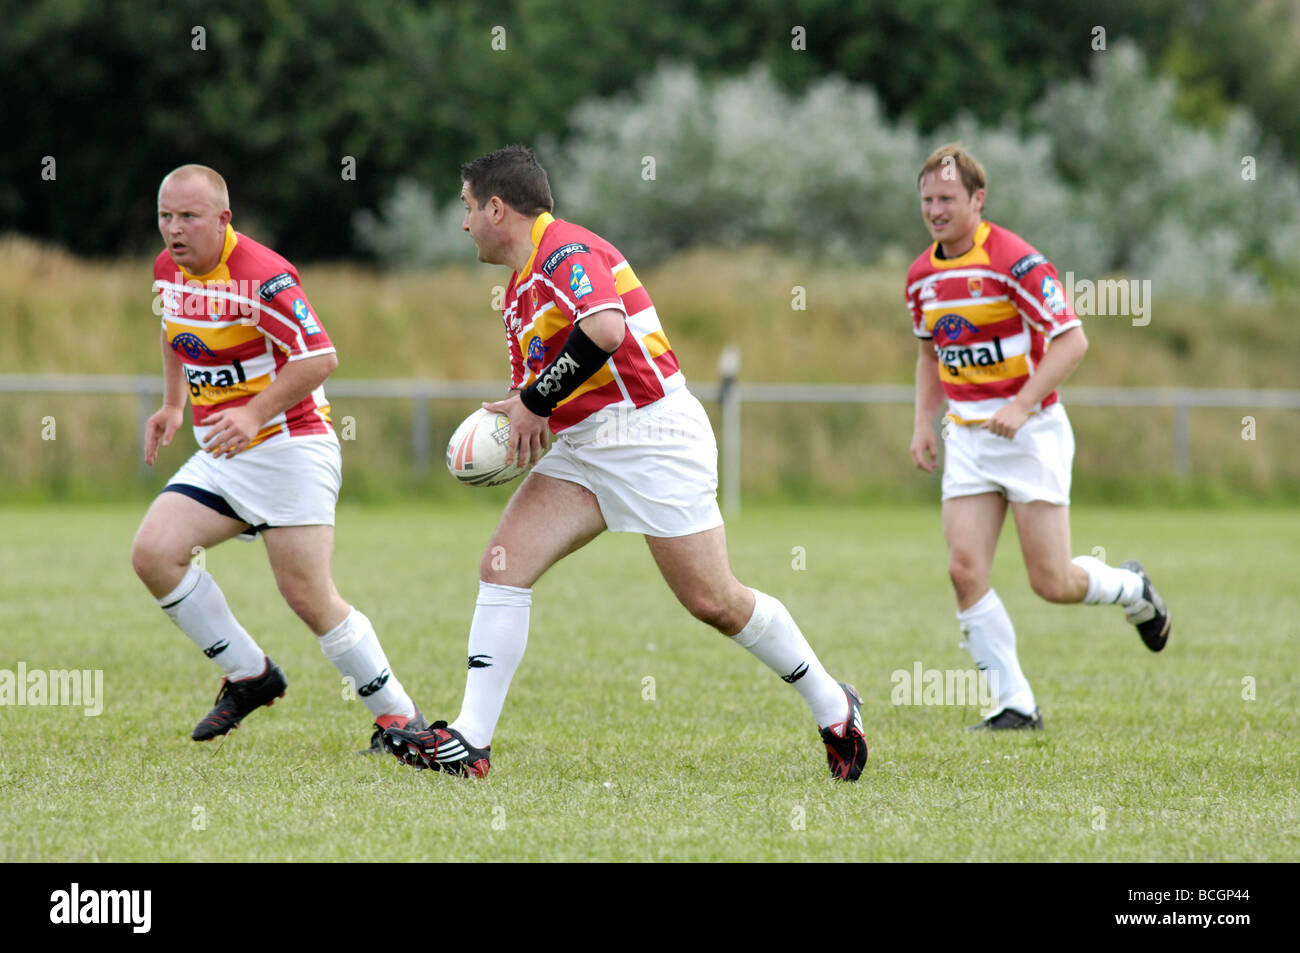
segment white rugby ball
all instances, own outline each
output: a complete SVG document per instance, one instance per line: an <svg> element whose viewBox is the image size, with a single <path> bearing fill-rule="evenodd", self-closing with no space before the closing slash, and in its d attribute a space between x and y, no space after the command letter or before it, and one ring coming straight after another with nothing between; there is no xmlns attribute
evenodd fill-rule
<svg viewBox="0 0 1300 953"><path fill-rule="evenodd" d="M446 461L449 471L462 483L473 486L497 486L514 480L527 470L527 466L507 465L507 442L511 431L507 415L479 408L462 422L451 437L446 453Z"/></svg>

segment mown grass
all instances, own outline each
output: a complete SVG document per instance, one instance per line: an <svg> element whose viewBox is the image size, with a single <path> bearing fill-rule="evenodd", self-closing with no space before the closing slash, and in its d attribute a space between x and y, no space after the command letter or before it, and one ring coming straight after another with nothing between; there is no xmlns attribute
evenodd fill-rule
<svg viewBox="0 0 1300 953"><path fill-rule="evenodd" d="M1295 661L1300 519L1294 511L1075 510L1074 550L1104 547L1111 562L1139 555L1166 595L1177 619L1169 649L1150 655L1114 607L1052 607L1031 595L1009 531L993 579L1017 624L1023 662L1047 718L1044 734L974 736L959 730L979 716L975 708L893 705L894 670L966 668L946 579L937 507L754 506L728 525L733 563L742 579L784 599L832 672L859 686L872 756L860 784L830 783L812 723L796 694L751 657L692 620L673 601L637 537L606 536L560 565L536 587L530 642L494 742L492 775L476 784L353 754L368 740L368 717L276 593L260 545L225 544L206 555L235 612L290 675L288 697L253 716L221 746L190 742L188 732L210 704L217 672L157 609L130 570L126 552L142 506L3 507L7 546L0 550L0 669L102 669L106 707L97 718L71 708L0 707L0 853L3 861L150 860L971 860L1207 861L1294 860L1300 853L1296 745L1300 680ZM373 618L397 673L430 717L453 716L459 703L477 556L498 514L493 496L464 493L455 506L342 507L335 572L342 593Z"/></svg>

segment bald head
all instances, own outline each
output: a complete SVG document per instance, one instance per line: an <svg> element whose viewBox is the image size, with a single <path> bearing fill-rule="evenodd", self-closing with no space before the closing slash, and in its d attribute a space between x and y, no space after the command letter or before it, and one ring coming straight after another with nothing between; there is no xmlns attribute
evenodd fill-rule
<svg viewBox="0 0 1300 953"><path fill-rule="evenodd" d="M163 179L158 192L158 218L160 231L173 260L195 276L207 274L220 263L231 214L226 183L216 171L206 166L191 164L176 168Z"/></svg>
<svg viewBox="0 0 1300 953"><path fill-rule="evenodd" d="M160 199L165 188L170 184L194 183L206 191L215 211L229 210L229 198L226 183L223 177L210 167L198 164L185 164L173 170L165 176L160 185L159 192Z"/></svg>

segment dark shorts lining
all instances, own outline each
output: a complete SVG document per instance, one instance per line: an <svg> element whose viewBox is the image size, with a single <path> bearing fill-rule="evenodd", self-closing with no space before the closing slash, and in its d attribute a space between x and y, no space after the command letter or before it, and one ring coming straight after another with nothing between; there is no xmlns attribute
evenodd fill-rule
<svg viewBox="0 0 1300 953"><path fill-rule="evenodd" d="M160 492L175 492L190 498L227 517L242 523L249 527L241 535L252 537L262 530L269 528L268 524L251 525L234 511L226 499L217 494L202 488L187 484L179 483L172 483L165 486Z"/></svg>

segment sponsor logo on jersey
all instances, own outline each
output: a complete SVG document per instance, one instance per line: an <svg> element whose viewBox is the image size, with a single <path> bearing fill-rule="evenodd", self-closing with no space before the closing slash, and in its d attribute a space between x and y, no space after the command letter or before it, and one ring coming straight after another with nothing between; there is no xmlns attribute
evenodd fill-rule
<svg viewBox="0 0 1300 953"><path fill-rule="evenodd" d="M926 280L919 291L918 299L922 301L929 300L937 297L937 292L934 280Z"/></svg>
<svg viewBox="0 0 1300 953"><path fill-rule="evenodd" d="M286 289L298 285L296 280L290 273L286 272L271 277L261 284L258 290L258 294L263 300L270 302L277 294Z"/></svg>
<svg viewBox="0 0 1300 953"><path fill-rule="evenodd" d="M1001 363L1005 360L999 337L995 337L990 344L977 345L969 347L960 347L936 348L936 353L940 362L951 375L956 375L961 367L986 367Z"/></svg>
<svg viewBox="0 0 1300 953"><path fill-rule="evenodd" d="M590 253L590 249L587 245L580 243L569 243L558 248L547 257L542 265L542 271L549 277L553 276L555 270L563 260L575 253Z"/></svg>
<svg viewBox="0 0 1300 953"><path fill-rule="evenodd" d="M527 365L534 374L540 374L545 364L545 347L540 337L535 336L529 340L526 361Z"/></svg>
<svg viewBox="0 0 1300 953"><path fill-rule="evenodd" d="M192 396L199 397L205 388L216 388L221 389L230 388L247 381L242 364L235 359L230 366L219 368L196 368L187 366L183 368L188 387Z"/></svg>
<svg viewBox="0 0 1300 953"><path fill-rule="evenodd" d="M293 303L293 314L302 327L306 336L312 336L321 332L321 328L307 306L303 299L299 298Z"/></svg>
<svg viewBox="0 0 1300 953"><path fill-rule="evenodd" d="M1010 271L1011 276L1018 280L1034 268L1041 264L1047 263L1048 259L1040 253L1035 252L1025 256L1020 259L1011 266Z"/></svg>
<svg viewBox="0 0 1300 953"><path fill-rule="evenodd" d="M1053 279L1049 276L1045 276L1042 281L1041 292L1046 307L1055 314L1063 313L1066 304L1063 292Z"/></svg>
<svg viewBox="0 0 1300 953"><path fill-rule="evenodd" d="M176 352L182 353L191 360L196 360L201 357L216 358L215 354L196 334L185 332L175 336L172 340L171 345Z"/></svg>
<svg viewBox="0 0 1300 953"><path fill-rule="evenodd" d="M968 293L973 297L978 297L982 295L983 287L983 277L975 276L977 277L968 277L967 282Z"/></svg>
<svg viewBox="0 0 1300 953"><path fill-rule="evenodd" d="M570 287L575 296L579 300L589 294L593 293L594 289L591 282L584 269L580 264L575 264L573 267L570 280Z"/></svg>
<svg viewBox="0 0 1300 953"><path fill-rule="evenodd" d="M949 343L956 342L966 335L978 333L978 327L957 313L950 313L942 316L935 324L932 330L932 335L936 340L945 339Z"/></svg>

